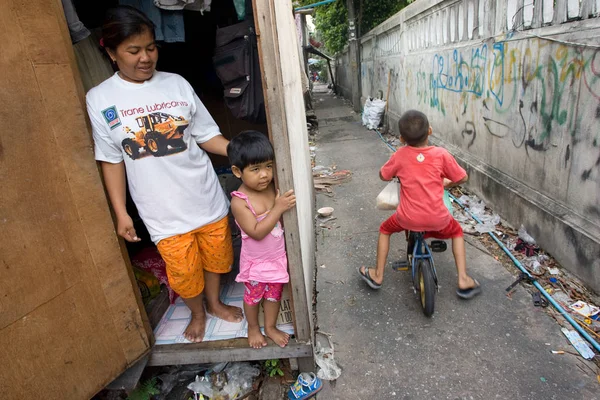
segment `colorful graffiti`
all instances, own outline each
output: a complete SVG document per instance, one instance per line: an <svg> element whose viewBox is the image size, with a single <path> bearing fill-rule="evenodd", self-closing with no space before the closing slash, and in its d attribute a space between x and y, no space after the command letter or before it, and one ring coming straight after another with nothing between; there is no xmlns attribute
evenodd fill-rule
<svg viewBox="0 0 600 400"><path fill-rule="evenodd" d="M471 48L459 49L432 55L429 64L425 59L421 59L419 68L415 73L416 94L419 104L423 104L446 115L450 103L461 105L458 110L462 116L469 110L469 103L475 101L472 106L484 109L480 113L486 132L497 137L510 137L514 146L519 148L525 145L526 150L544 151L552 144L552 135L566 130L577 142L582 120L580 111L582 91L587 99L600 100L600 50L575 47L536 39L518 42L502 41Z"/></svg>

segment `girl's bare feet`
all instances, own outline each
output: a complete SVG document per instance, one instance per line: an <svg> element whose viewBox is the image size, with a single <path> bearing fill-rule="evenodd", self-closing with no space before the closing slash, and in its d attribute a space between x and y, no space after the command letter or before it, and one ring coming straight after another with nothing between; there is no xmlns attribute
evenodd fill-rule
<svg viewBox="0 0 600 400"><path fill-rule="evenodd" d="M192 319L183 334L186 339L192 342L197 343L202 342L205 334L206 318L205 314L200 315L196 316L197 315L192 314Z"/></svg>
<svg viewBox="0 0 600 400"><path fill-rule="evenodd" d="M237 323L243 321L243 314L241 308L233 306L226 305L219 301L216 306L212 306L207 303L207 312L216 317L225 321Z"/></svg>
<svg viewBox="0 0 600 400"><path fill-rule="evenodd" d="M290 338L288 334L280 330L275 327L271 327L269 328L265 327L265 334L271 339L278 345L281 347L285 347L288 343Z"/></svg>
<svg viewBox="0 0 600 400"><path fill-rule="evenodd" d="M249 325L248 330L248 340L250 347L257 349L264 347L267 345L265 338L262 334L259 326L251 327Z"/></svg>

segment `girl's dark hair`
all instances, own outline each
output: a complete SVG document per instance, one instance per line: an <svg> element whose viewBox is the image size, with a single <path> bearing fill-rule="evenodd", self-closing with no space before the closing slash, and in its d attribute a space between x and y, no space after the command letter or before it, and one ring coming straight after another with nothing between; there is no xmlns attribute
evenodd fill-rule
<svg viewBox="0 0 600 400"><path fill-rule="evenodd" d="M129 6L119 6L108 10L102 28L103 47L114 50L125 40L132 36L142 34L148 29L154 38L155 34L155 25L145 14L133 7Z"/></svg>
<svg viewBox="0 0 600 400"><path fill-rule="evenodd" d="M274 160L274 150L266 135L260 132L251 130L242 132L231 140L227 147L227 152L231 165L237 167L242 171L248 166Z"/></svg>

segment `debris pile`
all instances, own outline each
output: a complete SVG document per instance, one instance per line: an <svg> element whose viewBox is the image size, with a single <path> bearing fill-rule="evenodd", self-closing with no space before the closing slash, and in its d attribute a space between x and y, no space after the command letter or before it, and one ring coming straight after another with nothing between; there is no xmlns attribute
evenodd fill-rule
<svg viewBox="0 0 600 400"><path fill-rule="evenodd" d="M593 304L600 304L596 295L591 292L574 276L562 268L552 256L539 247L534 237L529 234L522 224L518 230L513 229L479 199L475 195L466 194L464 189L455 188L451 191L461 204L465 205L474 216L481 220L482 224L478 224L460 207L454 207L454 216L467 234L480 235L480 239L492 253L497 260L505 256L503 252L489 235L483 235L483 233L493 233L544 289L572 318L596 340L600 340L600 309ZM570 326L560 314L552 308L548 307L550 314L563 326ZM545 307L549 304L543 301L536 304Z"/></svg>
<svg viewBox="0 0 600 400"><path fill-rule="evenodd" d="M313 169L313 175L314 187L317 192L322 192L329 196L333 196L333 191L331 186L341 184L347 182L351 179L352 172L348 170L342 170L338 171L336 166L327 167L321 166L315 166Z"/></svg>

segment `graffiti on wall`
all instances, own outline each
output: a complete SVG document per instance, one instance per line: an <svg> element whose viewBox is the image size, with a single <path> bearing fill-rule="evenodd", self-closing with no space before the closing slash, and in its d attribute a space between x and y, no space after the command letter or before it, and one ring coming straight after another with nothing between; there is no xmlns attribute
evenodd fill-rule
<svg viewBox="0 0 600 400"><path fill-rule="evenodd" d="M436 53L427 59L421 58L414 80L418 102L446 115L449 103L461 105L458 111L464 115L467 111L470 102L476 102L476 106L482 108L481 116L487 133L497 137L509 137L515 147L539 151L547 150L552 142L552 135L567 130L577 143L582 116L579 111L582 97L600 104L600 50L553 44L542 40L531 40L520 43L512 42L496 42L488 47L487 43L477 47L457 49L443 53ZM597 113L600 117L600 105Z"/></svg>

